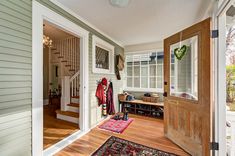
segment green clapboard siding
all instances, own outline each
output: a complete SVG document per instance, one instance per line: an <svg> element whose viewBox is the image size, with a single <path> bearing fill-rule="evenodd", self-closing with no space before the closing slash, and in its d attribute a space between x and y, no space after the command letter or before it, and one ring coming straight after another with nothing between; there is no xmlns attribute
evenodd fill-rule
<svg viewBox="0 0 235 156"><path fill-rule="evenodd" d="M32 126L31 122L32 94L32 58L32 4L31 0L1 0L0 3L0 156L27 156L31 155L31 133Z"/></svg>
<svg viewBox="0 0 235 156"><path fill-rule="evenodd" d="M32 61L32 0L0 0L0 156L26 156L31 155L31 145L32 141L31 132L32 126L31 122L32 111L31 113L32 105ZM100 33L90 27L54 4L48 0L36 0L40 3L61 15L90 32L89 37L89 76L90 122L90 126L94 126L96 124L102 119L101 114L101 109L97 105L97 99L95 98L96 80L105 76L106 77L113 80L114 90L114 95L122 91L122 81L117 81L115 75L105 75L92 73L92 56L92 35L95 35L115 46L115 54L124 53L124 49L111 40L107 38ZM117 105L117 98L115 95L115 101Z"/></svg>
<svg viewBox="0 0 235 156"><path fill-rule="evenodd" d="M53 3L47 0L36 0L40 3L54 11L61 15L69 20L85 29L90 32L89 37L89 96L90 102L89 100L90 107L89 112L90 110L90 127L91 127L95 125L100 121L102 120L101 112L101 108L99 106L98 108L97 100L95 96L96 86L97 86L96 81L97 80L102 79L100 78L105 77L109 79L112 79L114 91L115 108L118 109L118 105L117 94L121 92L122 92L123 80L119 81L117 80L115 75L111 75L97 74L92 73L92 35L95 35L109 43L115 46L115 54L124 54L124 49L120 46L100 33L90 27L84 23L57 6ZM121 75L122 77L123 79L123 75Z"/></svg>

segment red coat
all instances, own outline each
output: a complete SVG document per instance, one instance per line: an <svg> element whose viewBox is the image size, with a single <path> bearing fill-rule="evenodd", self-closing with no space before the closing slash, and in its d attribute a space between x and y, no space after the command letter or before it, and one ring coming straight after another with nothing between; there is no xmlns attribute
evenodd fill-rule
<svg viewBox="0 0 235 156"><path fill-rule="evenodd" d="M104 89L101 83L99 83L96 90L96 96L98 99L98 103L99 107L101 104L105 104L106 102L106 96L104 90Z"/></svg>

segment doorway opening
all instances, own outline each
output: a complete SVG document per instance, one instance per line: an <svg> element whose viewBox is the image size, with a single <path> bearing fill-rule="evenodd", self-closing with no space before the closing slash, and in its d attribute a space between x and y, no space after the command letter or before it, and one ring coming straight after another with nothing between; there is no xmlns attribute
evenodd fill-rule
<svg viewBox="0 0 235 156"><path fill-rule="evenodd" d="M82 136L89 131L88 92L89 85L88 84L88 54L89 32L81 27L60 15L39 3L33 0L33 8L32 45L33 52L32 53L32 155L38 156L41 155L52 155L69 144ZM60 54L52 54L62 61L58 64L51 64L51 68L44 66L44 68L55 74L50 76L52 84L49 83L49 73L47 77L48 81L44 82L48 87L44 88L43 85L43 55L43 38L44 40L45 46L50 46L50 35L52 40L52 46L53 44L53 35L57 34L45 34L48 38L44 37L43 26L46 23L76 38L68 41L68 45L71 45L71 42L76 43L77 40L79 52L79 62L71 64L71 68L66 70L74 74L69 75L64 69L64 75L62 75L61 70L65 66L60 66L61 63L66 64L67 60L63 62L64 53L66 50L65 42L58 44L54 40L55 47L50 47L48 51L49 54L54 53L59 49ZM50 112L58 119L68 120L71 122L76 123L76 130L58 142L52 145L44 150L43 145L43 119L44 103L49 105L48 111L54 110ZM79 110L76 120L67 116L64 112L72 110L69 109L73 109ZM68 106L73 103L79 103L79 109ZM67 49L70 48L70 51L74 50L75 46L68 46ZM76 72L76 68L76 64L79 68L79 72ZM43 89L46 89L45 94L43 98ZM56 108L60 108L58 111L54 112ZM48 103L54 103L51 105Z"/></svg>
<svg viewBox="0 0 235 156"><path fill-rule="evenodd" d="M80 38L77 37L60 29L45 20L43 22L43 99L44 103L43 108L43 150L62 140L68 136L79 130L79 115L80 99L79 101L80 93L79 95L80 83ZM70 97L66 97L66 95L70 95Z"/></svg>

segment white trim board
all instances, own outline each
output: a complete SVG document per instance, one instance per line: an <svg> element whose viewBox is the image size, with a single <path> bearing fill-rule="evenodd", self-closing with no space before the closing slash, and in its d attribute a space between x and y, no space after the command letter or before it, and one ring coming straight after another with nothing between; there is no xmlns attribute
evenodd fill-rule
<svg viewBox="0 0 235 156"><path fill-rule="evenodd" d="M51 156L55 154L60 151L60 150L64 148L69 144L70 144L76 140L87 134L89 131L90 133L90 130L84 131L80 131L80 130L76 132L69 136L65 138L59 142L55 144L43 151L43 156Z"/></svg>
<svg viewBox="0 0 235 156"><path fill-rule="evenodd" d="M81 52L80 56L80 70L81 74L80 83L81 96L80 101L80 117L79 119L81 132L87 132L89 129L89 115L88 108L89 110L88 97L88 87L89 89L88 82L89 82L88 77L88 62L89 32L72 22L60 15L54 12L48 8L33 0L33 8L32 38L32 156L39 156L43 155L43 74L43 70L42 66L43 62L43 45L42 41L43 37L43 20L47 21L63 30L81 38L80 43ZM72 140L70 142L67 141L63 142L64 146L68 145L73 140L74 142L78 137L71 137ZM54 148L54 150L58 150L63 148Z"/></svg>
<svg viewBox="0 0 235 156"><path fill-rule="evenodd" d="M90 23L82 17L80 16L69 8L64 5L58 1L56 0L49 0L53 3L67 12L76 18L84 23L88 26L95 30L101 34L105 37L114 42L118 45L122 47L124 46L124 44L114 39L99 29Z"/></svg>
<svg viewBox="0 0 235 156"><path fill-rule="evenodd" d="M218 29L219 31L219 37L213 40L213 44L214 56L213 58L214 62L213 67L214 83L211 85L214 85L214 91L213 89L214 96L214 100L213 119L214 137L214 141L219 143L219 150L214 152L213 154L217 156L221 156L226 155L226 60L224 51L226 51L226 12L230 6L231 6L234 1L235 0L224 0L220 5L219 2L215 8L213 15L213 28L214 30Z"/></svg>

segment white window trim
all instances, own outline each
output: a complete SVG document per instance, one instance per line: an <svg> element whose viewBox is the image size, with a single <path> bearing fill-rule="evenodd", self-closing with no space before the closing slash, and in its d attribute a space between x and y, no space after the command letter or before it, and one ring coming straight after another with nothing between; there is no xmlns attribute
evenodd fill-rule
<svg viewBox="0 0 235 156"><path fill-rule="evenodd" d="M93 43L92 48L92 71L93 73L108 74L114 74L114 46L105 41L98 37L94 35L92 37L92 45ZM109 53L109 69L104 69L96 68L96 46L100 47L108 51Z"/></svg>
<svg viewBox="0 0 235 156"><path fill-rule="evenodd" d="M164 91L164 69L162 69L162 76L153 76L151 77L156 77L156 88L149 88L150 86L150 82L149 78L152 76L149 76L150 71L149 67L149 63L147 64L148 68L148 88L141 88L141 75L140 78L140 88L131 87L127 87L127 81L125 83L124 86L124 91L128 91L141 92L156 92L163 93ZM150 54L148 53L154 52L158 53L163 52L163 56L164 54L164 53L163 49L154 49L152 50L146 50L142 51L128 52L126 55L126 57L129 56L145 54ZM157 88L157 77L161 77L162 79L162 88ZM131 77L131 76L127 76L127 69L127 65L125 65L125 79L127 80L127 78L127 77ZM156 74L157 72L157 66L161 64L157 64L157 59L156 61L156 65L155 63L156 69ZM164 63L162 63L162 68L164 68ZM141 73L141 64L140 66L140 75ZM134 84L134 78L132 81L132 84ZM132 70L133 74L132 75L134 75L134 69ZM135 76L132 76L133 77Z"/></svg>

